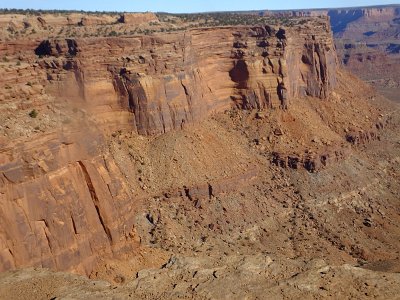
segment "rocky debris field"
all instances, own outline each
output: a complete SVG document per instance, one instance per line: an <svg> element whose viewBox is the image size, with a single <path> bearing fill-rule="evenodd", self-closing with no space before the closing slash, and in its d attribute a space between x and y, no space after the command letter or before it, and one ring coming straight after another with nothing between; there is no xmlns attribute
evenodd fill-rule
<svg viewBox="0 0 400 300"><path fill-rule="evenodd" d="M93 281L80 276L64 273L54 273L41 269L27 269L23 271L13 271L0 275L0 281L3 299L117 299L226 299L258 299L262 298L285 299L295 299L300 297L304 299L338 298L343 299L395 299L399 291L400 274L382 272L378 273L350 265L334 266L327 265L323 260L316 260L307 261L300 259L275 258L265 254L261 253L256 255L232 255L220 258L214 257L178 257L174 256L160 269L151 269L140 271L135 279L128 282L117 285L102 281Z"/></svg>

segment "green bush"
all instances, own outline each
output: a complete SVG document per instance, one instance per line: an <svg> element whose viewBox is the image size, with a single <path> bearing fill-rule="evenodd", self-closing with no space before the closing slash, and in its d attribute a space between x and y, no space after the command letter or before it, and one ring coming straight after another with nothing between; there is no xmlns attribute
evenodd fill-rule
<svg viewBox="0 0 400 300"><path fill-rule="evenodd" d="M38 112L34 109L29 113L29 116L32 118L36 118L38 116Z"/></svg>

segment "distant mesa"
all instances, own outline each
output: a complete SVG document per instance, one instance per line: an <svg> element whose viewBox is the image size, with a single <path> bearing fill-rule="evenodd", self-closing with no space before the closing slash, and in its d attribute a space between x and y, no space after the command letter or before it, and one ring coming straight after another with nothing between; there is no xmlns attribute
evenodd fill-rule
<svg viewBox="0 0 400 300"><path fill-rule="evenodd" d="M157 22L159 21L157 17L154 13L124 13L126 14L122 14L119 20L120 23L131 24L139 24L149 22Z"/></svg>

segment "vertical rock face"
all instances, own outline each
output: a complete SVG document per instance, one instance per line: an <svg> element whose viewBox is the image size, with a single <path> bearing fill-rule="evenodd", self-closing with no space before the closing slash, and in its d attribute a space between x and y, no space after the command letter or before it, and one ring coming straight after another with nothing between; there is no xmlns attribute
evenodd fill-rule
<svg viewBox="0 0 400 300"><path fill-rule="evenodd" d="M129 200L126 184L122 180L122 175L112 160L99 155L97 147L102 143L102 137L95 131L87 128L90 138L85 140L83 134L68 132L64 136L54 134L40 138L30 144L35 150L33 151L18 143L13 145L14 150L20 154L13 157L6 157L12 153L6 149L2 152L2 163L0 167L0 229L0 271L23 266L39 265L53 269L68 270L89 274L99 254L110 254L114 251L121 253L131 251L135 243L132 233L133 225L132 204Z"/></svg>
<svg viewBox="0 0 400 300"><path fill-rule="evenodd" d="M286 29L267 26L251 27L227 27L207 29L198 29L162 36L147 36L134 38L86 39L55 41L43 41L36 50L37 54L45 55L47 63L55 56L60 68L49 66L49 72L60 73L69 70L81 75L72 77L77 80L75 86L80 86L86 101L105 101L132 113L131 122L140 134L156 134L179 128L190 122L199 121L210 113L222 111L234 106L246 109L255 108L288 108L288 103L306 95L325 98L336 84L337 60L329 25L326 19L318 19L318 21L297 30L290 28ZM100 85L104 93L98 94Z"/></svg>
<svg viewBox="0 0 400 300"><path fill-rule="evenodd" d="M291 98L300 97L306 95L322 98L327 97L330 92L336 85L336 74L338 63L334 44L330 35L330 28L329 24L321 24L317 29L318 34L309 34L300 31L296 34L292 34L289 42L286 57L286 63L290 66L288 74L288 80L291 92Z"/></svg>
<svg viewBox="0 0 400 300"><path fill-rule="evenodd" d="M43 266L61 270L74 270L89 275L99 255L121 255L132 252L138 244L137 235L134 227L136 195L114 160L101 151L104 143L100 128L106 131L128 128L144 135L164 133L203 119L211 113L224 111L234 106L245 109L290 108L290 103L306 95L325 98L335 85L337 62L327 19L317 19L299 28L276 28L268 26L196 29L172 34L139 37L70 39L5 44L0 47L0 53L28 53L26 57L36 55L29 80L38 79L43 88L31 97L36 101L50 95L72 106L77 103L88 111L79 111L85 120L88 114L98 128L92 128L83 121L61 130L43 134L31 141L19 140L3 142L0 158L0 271L25 266ZM17 83L18 75L7 74L6 83ZM4 89L10 94L12 89Z"/></svg>
<svg viewBox="0 0 400 300"><path fill-rule="evenodd" d="M132 24L139 24L147 22L157 22L158 20L157 16L153 13L126 13L122 15L121 16L119 20L121 23Z"/></svg>

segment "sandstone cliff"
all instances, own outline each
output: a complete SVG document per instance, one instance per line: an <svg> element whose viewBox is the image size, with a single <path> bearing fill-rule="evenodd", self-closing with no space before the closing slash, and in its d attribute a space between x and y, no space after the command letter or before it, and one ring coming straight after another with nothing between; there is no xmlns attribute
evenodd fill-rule
<svg viewBox="0 0 400 300"><path fill-rule="evenodd" d="M158 20L157 16L153 13L126 13L122 15L121 16L119 20L120 22L128 24L139 24L149 22L158 22Z"/></svg>
<svg viewBox="0 0 400 300"><path fill-rule="evenodd" d="M151 218L138 228L137 208L144 199L165 194L171 196L188 195L195 201L197 197L210 197L233 190L240 185L245 185L257 176L257 168L245 160L246 154L239 151L241 146L230 148L212 134L206 140L216 142L212 153L208 145L199 153L200 157L210 157L216 153L230 164L216 168L218 161L207 159L209 167L199 176L189 179L203 167L195 160L188 163L194 167L191 174L186 164L179 167L177 176L186 180L155 180L156 184L147 181L145 174L134 174L118 159L103 149L111 132L126 129L145 135L165 133L201 121L214 112L222 112L233 107L244 109L290 109L292 102L306 96L326 98L335 87L337 62L329 25L326 20L312 20L301 28L277 28L270 26L246 26L194 29L171 34L120 38L76 38L10 42L2 43L0 54L9 57L20 57L23 62L2 68L2 111L7 121L3 130L0 173L0 271L27 266L42 266L60 270L72 270L90 275L100 256L119 256L137 251L141 240L137 232L151 225ZM159 162L158 169L165 168L166 174L175 174L168 158L149 149L149 158ZM30 118L28 114L31 109L39 110L39 116ZM199 145L206 142L195 133ZM149 180L156 175L149 174ZM146 163L140 159L139 165Z"/></svg>
<svg viewBox="0 0 400 300"><path fill-rule="evenodd" d="M163 133L201 119L213 112L220 112L235 106L243 108L287 108L289 102L293 99L307 95L325 98L335 86L337 62L334 46L327 21L297 30L268 27L236 27L213 29L198 29L164 36L136 37L121 39L76 39L43 41L36 49L36 54L45 58L39 63L47 69L52 78L60 77L75 81L69 85L77 87L76 95L90 102L95 102L97 106L100 98L131 113L133 126L141 134ZM316 30L319 34L311 34L311 30ZM61 79L61 84L66 84L67 80ZM72 72L74 76L68 76Z"/></svg>
<svg viewBox="0 0 400 300"><path fill-rule="evenodd" d="M329 16L332 28L334 34L342 36L346 31L350 31L348 27L352 27L352 23L357 22L359 25L365 23L371 23L369 27L374 26L378 27L385 26L385 23L394 19L400 14L400 7L397 5L383 5L381 6L357 7L330 9L322 9L288 10L262 11L258 13L265 16L292 17L314 17ZM363 30L361 26L354 26L352 30Z"/></svg>
<svg viewBox="0 0 400 300"><path fill-rule="evenodd" d="M397 178L398 158L389 156L398 149L391 135L382 146L385 131L372 131L372 126L383 123L389 109L373 100L373 91L339 69L330 29L326 18L305 19L299 27L264 25L188 29L170 33L147 35L127 34L123 37L67 37L29 39L13 37L0 45L1 107L3 122L0 126L0 271L34 265L71 271L121 282L120 272L137 259L139 267L129 269L124 276L134 276L146 260L160 268L172 253L229 255L267 251L289 257L323 257L333 263L354 263L358 260L395 259L396 239L398 219ZM89 24L69 25L79 31L97 27ZM377 148L365 153L357 149L370 144ZM118 23L109 28L127 28ZM50 23L51 18L44 18L41 23ZM83 20L79 15L73 24ZM393 220L386 225L384 219Z"/></svg>
<svg viewBox="0 0 400 300"><path fill-rule="evenodd" d="M262 15L271 16L289 17L316 16L325 16L329 17L334 35L339 58L342 61L345 68L375 87L383 94L391 100L399 101L399 70L398 66L400 57L399 52L400 47L398 40L400 33L399 19L400 13L400 9L399 5L384 5L380 6L312 10L278 11L273 11L261 12Z"/></svg>
<svg viewBox="0 0 400 300"><path fill-rule="evenodd" d="M400 165L399 107L378 95L373 89L339 67L327 17L307 18L296 11L294 19L226 14L172 15L166 14L126 15L122 21L119 14L85 14L64 12L60 14L0 16L0 247L0 271L12 270L0 275L0 298L163 298L262 298L269 294L271 298L378 297L392 298L398 294L399 273ZM382 61L382 57L366 51L362 56L350 54L349 65L373 67L373 60ZM43 270L39 267L88 275L92 279L105 279L111 284ZM366 43L361 47L346 42L349 52L370 47ZM368 73L387 72L386 63ZM395 31L389 30L367 36L390 35Z"/></svg>

